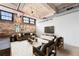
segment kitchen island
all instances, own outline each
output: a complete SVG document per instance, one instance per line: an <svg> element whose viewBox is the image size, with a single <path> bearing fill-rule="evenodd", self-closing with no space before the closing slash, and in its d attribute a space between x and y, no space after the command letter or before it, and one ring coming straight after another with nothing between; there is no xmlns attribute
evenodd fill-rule
<svg viewBox="0 0 79 59"><path fill-rule="evenodd" d="M0 56L10 56L11 54L10 53L11 45L9 36L10 36L8 33L0 32Z"/></svg>

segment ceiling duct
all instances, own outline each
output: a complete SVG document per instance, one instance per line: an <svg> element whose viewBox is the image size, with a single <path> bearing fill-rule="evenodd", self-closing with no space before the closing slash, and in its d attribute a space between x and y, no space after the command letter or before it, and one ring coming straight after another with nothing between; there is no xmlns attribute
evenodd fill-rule
<svg viewBox="0 0 79 59"><path fill-rule="evenodd" d="M48 17L47 18L47 19L51 19L55 17L61 16L75 12L79 11L79 3L77 3L73 4L75 3L68 5L69 4L64 5L66 6L62 5L61 6L58 13L55 14Z"/></svg>
<svg viewBox="0 0 79 59"><path fill-rule="evenodd" d="M70 4L62 6L61 7L58 12L59 13L60 13L71 10L77 8L79 8L79 3L73 3L71 4Z"/></svg>

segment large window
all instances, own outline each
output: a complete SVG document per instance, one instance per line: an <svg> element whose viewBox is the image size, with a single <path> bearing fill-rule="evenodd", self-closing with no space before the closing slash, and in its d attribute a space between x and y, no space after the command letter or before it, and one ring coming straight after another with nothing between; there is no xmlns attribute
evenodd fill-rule
<svg viewBox="0 0 79 59"><path fill-rule="evenodd" d="M30 24L35 24L35 20L31 18L30 19Z"/></svg>
<svg viewBox="0 0 79 59"><path fill-rule="evenodd" d="M23 17L23 22L26 23L31 24L35 24L35 19L28 17Z"/></svg>
<svg viewBox="0 0 79 59"><path fill-rule="evenodd" d="M12 21L13 19L13 14L5 11L1 11L1 20L7 20Z"/></svg>
<svg viewBox="0 0 79 59"><path fill-rule="evenodd" d="M25 23L29 23L29 18L27 17L23 17L23 22Z"/></svg>

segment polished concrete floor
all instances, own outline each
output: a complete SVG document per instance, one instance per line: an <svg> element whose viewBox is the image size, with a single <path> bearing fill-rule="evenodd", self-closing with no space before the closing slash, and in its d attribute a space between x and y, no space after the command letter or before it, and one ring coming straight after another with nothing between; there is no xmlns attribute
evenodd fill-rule
<svg viewBox="0 0 79 59"><path fill-rule="evenodd" d="M79 47L71 46L72 45L65 44L64 47L64 49L60 50L57 51L57 55L60 56L79 56Z"/></svg>
<svg viewBox="0 0 79 59"><path fill-rule="evenodd" d="M20 41L12 42L11 45L11 49L12 51L11 50L12 56L33 56L32 49L32 45L26 40L24 41ZM64 47L64 49L60 50L57 51L57 56L79 56L79 47L76 47L65 44Z"/></svg>

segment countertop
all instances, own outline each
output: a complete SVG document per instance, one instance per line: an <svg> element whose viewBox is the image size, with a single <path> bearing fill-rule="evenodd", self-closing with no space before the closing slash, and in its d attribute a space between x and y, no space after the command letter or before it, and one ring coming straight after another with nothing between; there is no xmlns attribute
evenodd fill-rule
<svg viewBox="0 0 79 59"><path fill-rule="evenodd" d="M10 48L11 45L10 40L7 36L6 38L0 38L0 50L1 50L5 49Z"/></svg>

